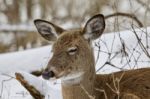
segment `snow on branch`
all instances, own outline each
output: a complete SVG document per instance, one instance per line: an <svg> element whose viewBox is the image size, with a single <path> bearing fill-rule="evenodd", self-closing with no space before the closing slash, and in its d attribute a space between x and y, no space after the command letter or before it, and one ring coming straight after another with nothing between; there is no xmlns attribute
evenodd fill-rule
<svg viewBox="0 0 150 99"><path fill-rule="evenodd" d="M26 24L12 25L7 24L5 25L0 25L0 31L3 32L35 32L36 30L34 26L30 24Z"/></svg>
<svg viewBox="0 0 150 99"><path fill-rule="evenodd" d="M16 75L16 78L22 85L23 86L27 89L32 96L33 97L36 99L44 99L44 95L41 94L39 90L37 90L37 88L32 85L27 81L25 80L23 76L19 73L14 74Z"/></svg>
<svg viewBox="0 0 150 99"><path fill-rule="evenodd" d="M31 74L24 72L17 72L19 73L15 73L16 77L16 78L21 84L30 94L34 99L52 99L56 98L57 95L58 99L62 99L62 96L60 90L53 89L50 85L51 84L48 80L48 82L38 77L34 76Z"/></svg>

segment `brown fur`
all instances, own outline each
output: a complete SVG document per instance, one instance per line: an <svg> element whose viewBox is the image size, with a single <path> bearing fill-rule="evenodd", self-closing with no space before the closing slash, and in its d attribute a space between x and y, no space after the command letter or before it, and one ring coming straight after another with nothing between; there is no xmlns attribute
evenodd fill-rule
<svg viewBox="0 0 150 99"><path fill-rule="evenodd" d="M98 74L96 77L95 88L97 88L104 89L106 92L108 99L118 99L114 97L117 97L118 95L111 90L107 85L108 84L114 89L115 89L114 86L113 77L119 79L122 75L122 78L119 83L120 95L119 93L120 99L150 99L150 93L149 95L150 91L150 68L142 68L144 69L131 70L118 72L106 75L102 75ZM105 95L101 92L96 92L101 96L98 96L102 98L96 98L99 99L105 99L104 96ZM128 97L134 96L131 98L123 98L125 97L129 96Z"/></svg>
<svg viewBox="0 0 150 99"><path fill-rule="evenodd" d="M92 39L95 39L99 37L102 33L105 27L104 18L102 15L96 15L89 20L85 26L84 29L76 30L71 30L67 31L63 29L59 28L59 29L63 30L62 33L58 33L58 37L56 41L54 42L52 52L53 52L53 56L49 62L47 67L45 71L48 72L53 72L55 77L58 78L63 78L62 81L62 89L63 99L150 99L150 68L146 68L134 70L123 71L110 74L103 75L99 74L96 74L95 69L95 63L94 59L93 50L90 43ZM40 33L43 37L47 36L46 39L52 41L51 37L49 38L48 38L47 33L49 33L54 36L53 32L51 28L51 23L40 20L36 20L35 24ZM65 78L74 76L74 74L77 75L83 72L84 72L84 74L79 76L80 77L75 77L71 79L63 79ZM57 27L55 28L53 24L53 28L57 29ZM71 51L69 50L72 49Z"/></svg>

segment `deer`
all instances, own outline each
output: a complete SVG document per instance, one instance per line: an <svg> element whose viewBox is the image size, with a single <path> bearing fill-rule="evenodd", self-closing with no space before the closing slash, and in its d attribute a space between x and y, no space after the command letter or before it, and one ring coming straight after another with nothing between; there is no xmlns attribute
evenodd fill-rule
<svg viewBox="0 0 150 99"><path fill-rule="evenodd" d="M53 54L42 74L42 77L47 80L54 79L61 79L62 95L63 99L150 99L150 68L146 68L127 70L115 72L108 74L96 74L95 65L95 61L93 52L92 41L99 38L102 34L104 32L105 26L105 20L104 15L100 14L97 14L92 17L85 23L84 27L77 29L71 29L67 30L62 28L57 25L45 20L39 19L34 20L35 27L36 27L38 32L42 37L52 43L52 49L51 51Z"/></svg>

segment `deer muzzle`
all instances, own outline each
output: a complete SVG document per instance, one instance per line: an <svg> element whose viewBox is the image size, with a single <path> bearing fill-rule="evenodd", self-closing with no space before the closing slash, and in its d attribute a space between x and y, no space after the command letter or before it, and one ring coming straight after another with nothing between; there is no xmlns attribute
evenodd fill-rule
<svg viewBox="0 0 150 99"><path fill-rule="evenodd" d="M55 75L53 71L45 71L42 73L42 77L47 80L49 80L49 79L54 77Z"/></svg>

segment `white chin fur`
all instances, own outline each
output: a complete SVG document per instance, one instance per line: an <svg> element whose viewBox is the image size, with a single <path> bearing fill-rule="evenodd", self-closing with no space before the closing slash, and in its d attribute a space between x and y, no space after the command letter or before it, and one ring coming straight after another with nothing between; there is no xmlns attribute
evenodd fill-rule
<svg viewBox="0 0 150 99"><path fill-rule="evenodd" d="M78 72L76 73L70 74L61 78L63 84L66 85L72 85L79 84L82 79L82 77L84 73L85 72Z"/></svg>

